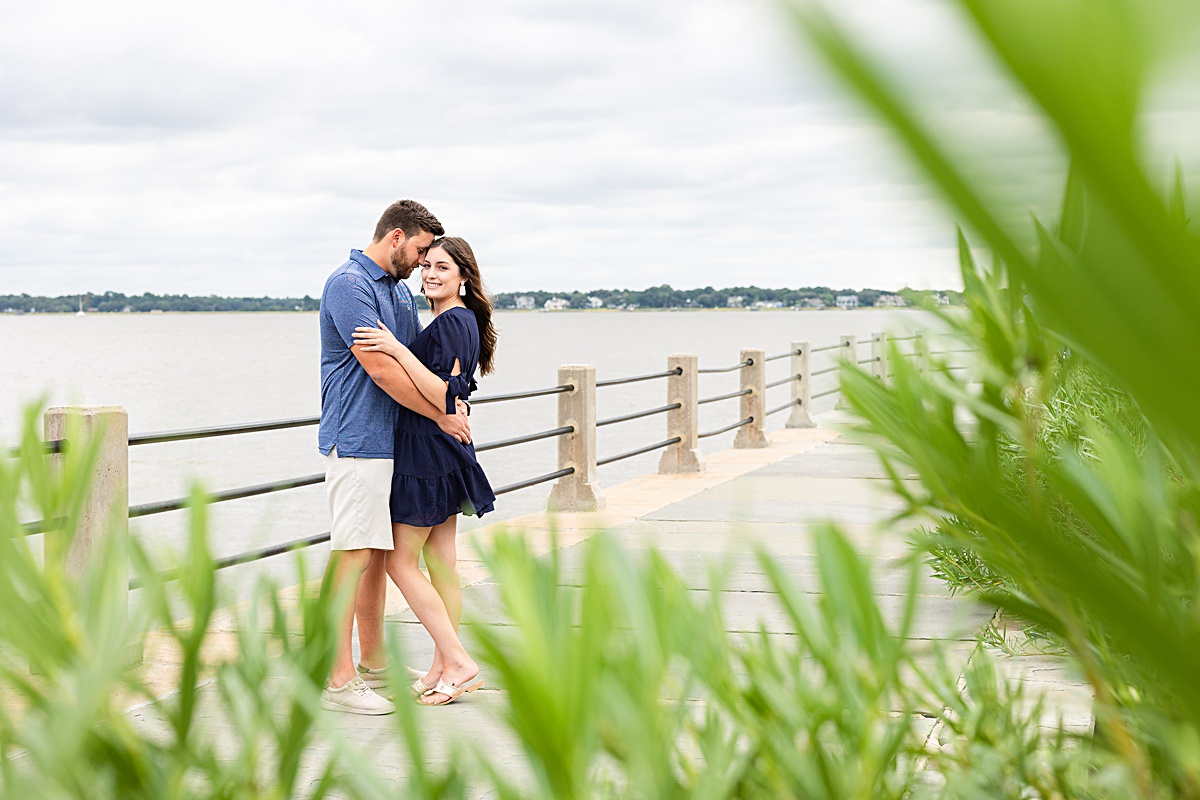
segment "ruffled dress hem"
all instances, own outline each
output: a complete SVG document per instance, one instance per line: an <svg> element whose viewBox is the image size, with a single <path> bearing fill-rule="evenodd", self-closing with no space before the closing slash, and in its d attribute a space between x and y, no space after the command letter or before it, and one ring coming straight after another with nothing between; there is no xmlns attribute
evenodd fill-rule
<svg viewBox="0 0 1200 800"><path fill-rule="evenodd" d="M430 527L443 523L450 517L460 513L470 516L481 516L494 510L495 496L481 467L476 463L448 473L431 477L421 477L394 473L390 505L392 522L417 527Z"/></svg>

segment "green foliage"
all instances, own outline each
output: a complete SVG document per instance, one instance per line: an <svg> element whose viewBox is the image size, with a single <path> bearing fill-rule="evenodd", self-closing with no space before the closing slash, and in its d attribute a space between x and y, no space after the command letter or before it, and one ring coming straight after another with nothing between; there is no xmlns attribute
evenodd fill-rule
<svg viewBox="0 0 1200 800"><path fill-rule="evenodd" d="M1090 755L1133 777L1132 794L1143 797L1200 796L1200 621L1194 611L1200 588L1196 515L1200 486L1200 418L1194 410L1198 376L1176 358L1200 344L1195 312L1200 296L1200 238L1188 227L1181 170L1177 167L1168 194L1159 194L1145 164L1138 111L1156 66L1175 41L1193 32L1194 7L1178 2L1032 3L961 1L961 6L1003 68L1061 138L1071 163L1061 218L1022 230L948 154L949 149L833 17L811 4L793 5L800 26L840 76L895 131L914 159L978 237L996 254L996 264L985 271L974 263L963 236L960 249L968 312L943 318L964 346L975 349L969 380L936 363L928 374L896 357L890 387L850 368L843 376L843 389L886 462L918 473L919 489L895 483L913 513L936 520L935 556L944 573L1055 635L1075 659L1095 690L1097 734ZM1054 795L1054 787L1038 787L1039 796Z"/></svg>
<svg viewBox="0 0 1200 800"><path fill-rule="evenodd" d="M26 412L19 457L0 460L0 622L0 796L18 798L230 798L323 797L330 789L352 785L337 772L354 759L340 747L309 790L298 782L301 764L314 735L320 689L331 660L335 599L326 592L302 599L296 609L285 608L276 592L268 591L239 618L235 658L210 664L203 652L219 597L206 536L206 512L198 490L192 508L190 545L174 587L158 578L140 545L117 529L104 549L88 561L81 574L67 574L62 555L69 547L89 491L97 446L76 427L66 436L70 446L50 464L39 441L37 408ZM125 713L121 705L153 695L145 680L129 667L145 633L154 627L162 630L179 663L176 692L151 707L141 724ZM48 519L63 519L62 534L48 534L42 564L17 519L28 508ZM131 564L146 588L133 613L127 613L126 564ZM198 687L208 674L215 674L217 690L202 697ZM295 629L303 630L308 645L293 642Z"/></svg>
<svg viewBox="0 0 1200 800"><path fill-rule="evenodd" d="M998 678L985 653L975 653L961 693L955 662L912 641L918 565L914 560L899 624L888 625L878 604L866 563L834 527L815 531L818 582L804 591L770 556L759 554L760 566L785 615L783 632L729 633L723 617L720 569L712 568L707 592L691 591L655 551L633 556L601 533L583 545L582 581L566 578L558 549L540 559L517 536L499 535L483 555L501 590L502 618L474 629L484 667L506 688L502 713L532 777L525 781L481 746L474 754L458 746L443 767L430 767L422 726L413 703L400 702L394 719L409 775L399 792L413 798L462 798L484 789L499 797L885 798L998 796L1023 797L1049 786L1060 797L1127 797L1131 791L1130 771L1108 751L1038 727L1038 710ZM205 651L220 596L205 534L206 513L197 490L189 552L175 571L178 585L157 578L138 544L121 538L90 560L83 576L67 576L54 558L36 564L16 519L20 499L35 498L40 513L72 519L88 488L93 453L88 441L75 433L56 473L46 467L31 410L20 459L0 463L1 589L5 603L0 625L0 797L392 798L399 791L338 732L326 732L316 700L330 663L338 607L327 587L301 595L294 605L269 589L239 614L231 657L215 659ZM127 667L128 643L152 627L167 639L181 664L175 691L132 716L121 711L130 698L149 697L148 685ZM146 589L133 619L126 618L121 563L129 558ZM925 740L935 719L947 745L927 751ZM404 662L393 641L392 664Z"/></svg>
<svg viewBox="0 0 1200 800"><path fill-rule="evenodd" d="M507 718L533 764L537 797L757 797L900 798L912 784L912 771L902 756L919 743L911 716L890 713L916 699L901 674L913 665L899 632L884 626L863 562L834 530L819 539L824 602L801 592L769 557L760 559L798 637L728 634L719 604L720 573L713 573L714 590L697 601L657 553L635 560L602 534L588 540L582 594L574 600L563 583L557 555L537 560L518 537L501 537L486 558L502 590L505 612L513 624L480 629L484 658L506 683L510 697Z"/></svg>

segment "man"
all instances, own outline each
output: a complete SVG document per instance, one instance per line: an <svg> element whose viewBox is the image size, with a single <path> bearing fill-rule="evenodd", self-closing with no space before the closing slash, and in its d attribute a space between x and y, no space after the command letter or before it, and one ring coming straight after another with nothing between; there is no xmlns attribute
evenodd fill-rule
<svg viewBox="0 0 1200 800"><path fill-rule="evenodd" d="M423 205L409 199L389 205L379 220L371 243L361 251L352 249L349 260L332 273L324 287L320 309L322 402L318 447L326 459L326 481L332 518L331 557L325 575L337 595L357 598L342 618L330 680L321 697L327 709L373 715L392 713L394 705L373 691L360 672L379 688L386 657L382 639L386 577L383 569L385 553L393 548L389 503L393 466L393 445L398 403L435 420L443 431L465 442L471 437L464 413L448 415L425 399L399 364L391 356L354 347L353 329L383 321L406 346L416 337L420 327L411 292L402 281L419 265L435 236L445 233L440 223ZM358 614L361 664L356 670L352 655L352 631Z"/></svg>

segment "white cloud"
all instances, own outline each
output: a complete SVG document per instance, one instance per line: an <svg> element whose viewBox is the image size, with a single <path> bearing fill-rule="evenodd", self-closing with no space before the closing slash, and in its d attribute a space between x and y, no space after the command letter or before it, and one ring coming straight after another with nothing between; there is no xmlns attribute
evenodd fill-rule
<svg viewBox="0 0 1200 800"><path fill-rule="evenodd" d="M455 232L472 240L493 290L710 285L952 286L957 282L952 225L871 122L838 97L808 59L796 57L782 16L764 5L733 0L562 3L543 0L411 4L383 2L257 4L58 1L7 10L0 52L0 293L101 291L313 295L351 247L364 245L382 207L403 196L421 199ZM956 21L930 0L893 3L862 1L847 6L857 24L904 66L896 79L925 87L932 104L967 141L977 132L1011 131L1007 142L1025 141L1029 118L1025 108L1005 106L1005 88L972 60ZM1051 189L1056 168L1051 147L1038 163ZM1008 161L1026 157L1014 143Z"/></svg>

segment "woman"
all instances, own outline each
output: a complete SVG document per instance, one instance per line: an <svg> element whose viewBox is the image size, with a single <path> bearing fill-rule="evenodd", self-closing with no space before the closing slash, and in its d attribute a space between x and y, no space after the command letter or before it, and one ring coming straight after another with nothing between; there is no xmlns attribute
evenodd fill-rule
<svg viewBox="0 0 1200 800"><path fill-rule="evenodd" d="M433 421L401 406L395 437L395 457L391 499L394 545L386 560L386 570L435 642L435 656L430 670L410 687L421 704L441 706L484 685L476 663L469 657L456 633L462 610L461 590L456 565L456 521L458 513L481 515L492 510L495 497L471 446L441 432ZM432 307L433 319L407 349L380 323L380 328L357 328L354 337L361 349L382 351L396 358L425 397L451 415L456 412L456 400L465 400L476 387L473 375L477 367L484 376L492 371L496 336L491 320L492 306L483 289L477 262L466 240L448 236L432 243L421 271L422 290ZM424 550L430 578L419 570L419 556Z"/></svg>

